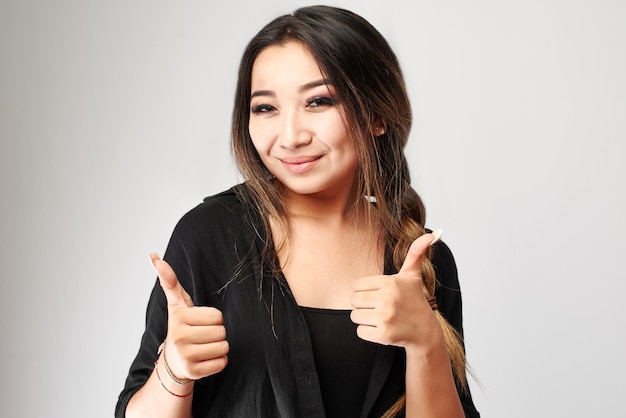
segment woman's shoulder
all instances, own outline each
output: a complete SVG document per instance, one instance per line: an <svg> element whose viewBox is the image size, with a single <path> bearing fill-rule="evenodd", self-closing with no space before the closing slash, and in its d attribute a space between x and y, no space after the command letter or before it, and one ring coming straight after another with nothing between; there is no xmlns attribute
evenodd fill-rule
<svg viewBox="0 0 626 418"><path fill-rule="evenodd" d="M462 321L462 303L461 290L456 263L452 252L450 248L445 242L440 240L433 245L433 254L431 260L435 271L436 279L436 286L435 293L440 312L461 335L463 334Z"/></svg>
<svg viewBox="0 0 626 418"><path fill-rule="evenodd" d="M184 223L190 223L212 221L210 223L226 221L232 218L240 218L243 211L243 205L240 197L243 192L244 184L239 184L223 191L206 197L197 205L191 209L182 216L180 221Z"/></svg>
<svg viewBox="0 0 626 418"><path fill-rule="evenodd" d="M433 245L433 253L431 261L435 270L436 275L439 286L444 286L448 288L459 289L457 265L452 251L445 241L441 240Z"/></svg>
<svg viewBox="0 0 626 418"><path fill-rule="evenodd" d="M175 229L180 232L184 231L202 235L219 232L239 230L246 224L245 219L249 216L242 201L241 197L245 190L245 184L238 184L228 189L216 194L206 197L197 205L183 215L178 222Z"/></svg>

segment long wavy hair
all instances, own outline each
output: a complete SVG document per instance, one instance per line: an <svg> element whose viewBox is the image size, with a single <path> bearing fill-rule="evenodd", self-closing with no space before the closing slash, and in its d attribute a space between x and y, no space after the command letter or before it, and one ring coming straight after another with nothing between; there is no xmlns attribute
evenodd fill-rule
<svg viewBox="0 0 626 418"><path fill-rule="evenodd" d="M289 221L281 191L262 162L250 138L249 129L252 66L259 53L268 47L295 41L304 45L317 62L322 74L333 86L344 108L346 126L348 126L360 160L354 197L370 196L376 202L374 206L365 199L357 198L354 204L356 209L364 211L369 225L381 228L384 235L386 260L399 270L406 256L410 244L425 232L425 210L422 200L411 186L408 165L404 153L412 122L412 112L402 72L397 58L385 38L365 19L347 10L325 6L301 7L291 14L278 17L265 26L247 45L240 63L232 120L232 150L235 161L245 181L247 191L241 197L259 213L268 237L271 237L270 219L277 221L284 237L289 237ZM459 333L435 310L444 333L455 379L460 388L467 388L465 355ZM436 279L429 250L423 261L421 268L425 297L432 297L435 291ZM272 240L268 238L263 256L265 265L276 265L276 252L272 250ZM404 395L384 414L389 417L399 415L406 405ZM375 128L384 125L385 133L374 137Z"/></svg>

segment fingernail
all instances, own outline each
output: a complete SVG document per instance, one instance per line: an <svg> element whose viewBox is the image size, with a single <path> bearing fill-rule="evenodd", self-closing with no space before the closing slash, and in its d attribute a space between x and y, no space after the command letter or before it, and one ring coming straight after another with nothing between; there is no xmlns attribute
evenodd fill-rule
<svg viewBox="0 0 626 418"><path fill-rule="evenodd" d="M159 259L159 257L157 253L151 252L153 253L149 253L149 256L150 262L154 270L154 271L158 273L155 266L155 260L158 259Z"/></svg>
<svg viewBox="0 0 626 418"><path fill-rule="evenodd" d="M444 232L440 229L438 229L432 232L433 238L433 239L430 244L431 246L434 244L438 241L439 241L443 233Z"/></svg>

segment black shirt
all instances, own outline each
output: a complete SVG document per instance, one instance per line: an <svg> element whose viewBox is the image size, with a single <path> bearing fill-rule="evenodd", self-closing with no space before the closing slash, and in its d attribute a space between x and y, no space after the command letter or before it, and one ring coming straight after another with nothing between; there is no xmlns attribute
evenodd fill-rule
<svg viewBox="0 0 626 418"><path fill-rule="evenodd" d="M222 311L230 348L228 365L221 373L197 381L194 388L192 410L194 418L217 417L325 417L325 411L309 328L286 282L273 277L269 269L260 267L260 256L266 237L258 217L241 203L237 191L245 193L245 185L239 185L229 190L209 198L183 216L174 229L164 258L174 269L181 284L191 296L196 306L214 306ZM115 417L123 418L128 401L150 376L157 358L157 349L167 334L167 302L157 280L147 306L145 331L116 406ZM398 347L377 345L375 356L363 402L362 417L380 417L405 390L398 386L388 382L403 381L405 367L404 350ZM461 297L454 260L449 248L441 241L435 245L433 262L439 284L436 293L439 310L458 331L462 333ZM479 417L469 395L460 395L467 417Z"/></svg>
<svg viewBox="0 0 626 418"><path fill-rule="evenodd" d="M357 335L357 325L350 320L350 310L337 310L302 307L302 311L306 320L310 333L315 362L327 418L358 418L361 413L378 345L361 339ZM401 375L399 382L395 382L399 387L403 387L404 379Z"/></svg>

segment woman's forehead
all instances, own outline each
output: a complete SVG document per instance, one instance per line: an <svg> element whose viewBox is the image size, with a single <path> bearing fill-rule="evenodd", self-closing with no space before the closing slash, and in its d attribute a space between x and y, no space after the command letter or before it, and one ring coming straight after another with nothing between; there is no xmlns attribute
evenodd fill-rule
<svg viewBox="0 0 626 418"><path fill-rule="evenodd" d="M299 42L291 41L286 43L273 45L267 47L259 53L254 62L252 67L251 80L252 85L262 89L264 85L281 84L301 85L323 79L323 77L318 63L314 57L304 45Z"/></svg>

